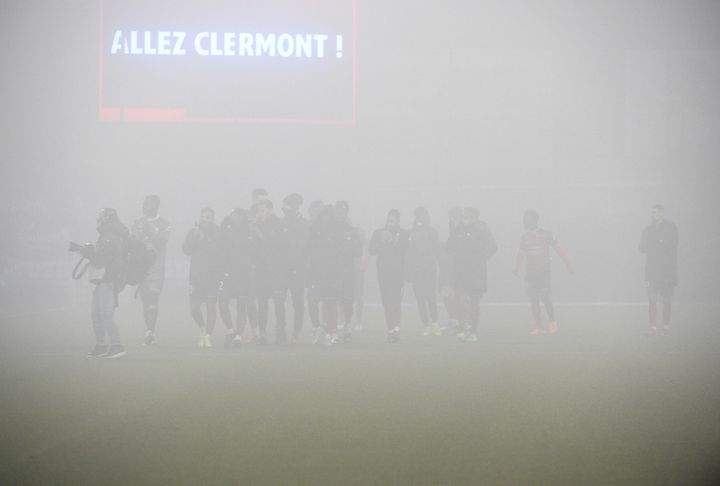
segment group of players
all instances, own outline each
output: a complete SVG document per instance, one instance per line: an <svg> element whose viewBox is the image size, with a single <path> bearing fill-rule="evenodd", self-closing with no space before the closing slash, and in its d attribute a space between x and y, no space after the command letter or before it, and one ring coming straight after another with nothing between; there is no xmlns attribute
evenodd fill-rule
<svg viewBox="0 0 720 486"><path fill-rule="evenodd" d="M487 288L487 262L497 251L496 241L476 208L452 208L449 213L449 237L442 243L425 207L416 207L411 228L401 228L399 211L389 210L384 227L375 230L366 246L362 231L350 224L348 203L342 200L330 205L315 200L308 205L307 219L302 214L303 197L296 193L283 198L279 217L265 189L254 190L250 210L236 208L217 225L214 209L202 208L199 221L187 234L181 249L190 257L190 312L200 332L198 346L211 347L218 309L226 330L224 344L233 347L245 342L267 343L271 300L274 313L274 342L279 344L301 340L306 309L311 323L310 342L330 346L352 340L352 330L361 328L362 316L352 316L362 312L362 306L355 308L357 297L362 296L365 252L376 257L377 276L387 329L387 342L399 343L403 292L406 281L412 286L426 337L451 332L464 342L476 342L481 299ZM524 228L513 272L518 276L524 264L526 289L535 323L531 336L557 333L558 329L551 294L551 250L555 251L571 274L572 266L550 231L540 228L538 212L528 209L523 217ZM676 281L677 228L663 218L662 206L653 206L653 223L643 232L640 250L647 254L646 276L650 306L650 335L668 333L672 294ZM145 345L155 345L158 305L165 274L165 251L170 232L170 223L159 215L160 198L152 194L144 199L143 216L135 221L129 233L155 252L156 259L136 292L142 300L146 327ZM125 354L112 316L100 315L111 311L100 296L93 295L93 316L97 344L89 355L117 357ZM449 318L441 327L438 319L437 295L441 295ZM286 303L289 293L293 311L292 332L287 332ZM664 302L663 326L658 329L656 305L659 297ZM541 303L547 313L547 327L543 323ZM112 339L109 352L105 345L105 334ZM104 233L99 223L100 248ZM120 224L115 213L112 228Z"/></svg>

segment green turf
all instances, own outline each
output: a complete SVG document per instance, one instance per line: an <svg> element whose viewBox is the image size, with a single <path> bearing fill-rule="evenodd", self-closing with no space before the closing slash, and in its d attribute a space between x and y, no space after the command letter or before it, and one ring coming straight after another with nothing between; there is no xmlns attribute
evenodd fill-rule
<svg viewBox="0 0 720 486"><path fill-rule="evenodd" d="M484 309L481 342L471 346L449 338L421 339L412 310L407 311L402 345L386 345L378 310L368 311L368 326L351 345L330 349L302 345L203 350L194 348L195 334L183 307L162 310L161 347L149 350L138 345L143 334L139 308L124 306L118 316L130 354L117 362L84 358L92 337L84 308L0 320L0 484L673 484L711 484L720 447L720 331L706 316L717 315L717 308L682 306L677 311L678 330L671 338L643 339L643 307L560 307L561 334L543 339L528 338L528 309L520 307L491 307Z"/></svg>

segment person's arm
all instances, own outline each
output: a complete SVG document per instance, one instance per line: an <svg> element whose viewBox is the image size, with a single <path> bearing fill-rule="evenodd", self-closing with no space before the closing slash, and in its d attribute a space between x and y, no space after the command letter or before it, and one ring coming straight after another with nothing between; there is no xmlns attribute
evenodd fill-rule
<svg viewBox="0 0 720 486"><path fill-rule="evenodd" d="M553 246L553 247L555 251L563 262L566 267L568 271L571 275L574 274L574 270L564 250L556 243Z"/></svg>
<svg viewBox="0 0 720 486"><path fill-rule="evenodd" d="M497 250L497 244L487 224L484 224L484 228L486 243L485 247L486 249L486 259L488 259L496 254Z"/></svg>

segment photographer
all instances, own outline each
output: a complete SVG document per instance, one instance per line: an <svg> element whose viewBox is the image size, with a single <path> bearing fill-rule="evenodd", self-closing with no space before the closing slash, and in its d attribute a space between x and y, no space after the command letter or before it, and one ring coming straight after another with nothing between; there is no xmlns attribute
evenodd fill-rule
<svg viewBox="0 0 720 486"><path fill-rule="evenodd" d="M95 286L92 302L91 313L96 343L94 348L88 353L89 357L119 358L126 355L125 348L121 345L119 330L114 320L114 313L117 306L117 296L124 286L123 251L125 242L129 236L128 228L118 218L116 210L111 208L107 208L102 210L98 217L97 224L97 229L99 236L96 244L81 246L71 244L71 251L76 251L89 261L90 274L89 279ZM110 346L108 350L106 340L109 336Z"/></svg>

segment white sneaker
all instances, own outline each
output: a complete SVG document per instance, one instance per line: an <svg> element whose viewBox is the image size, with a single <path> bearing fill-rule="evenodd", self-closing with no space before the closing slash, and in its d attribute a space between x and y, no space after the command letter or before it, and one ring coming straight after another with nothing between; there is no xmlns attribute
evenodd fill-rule
<svg viewBox="0 0 720 486"><path fill-rule="evenodd" d="M201 334L198 339L198 347L203 348L205 347L205 335L203 334Z"/></svg>
<svg viewBox="0 0 720 486"><path fill-rule="evenodd" d="M464 341L467 342L477 342L478 340L477 335L474 333L470 333L466 335Z"/></svg>
<svg viewBox="0 0 720 486"><path fill-rule="evenodd" d="M210 334L205 334L203 337L204 343L204 347L209 348L213 347L213 346Z"/></svg>
<svg viewBox="0 0 720 486"><path fill-rule="evenodd" d="M311 342L314 346L315 345L319 343L322 335L321 328L319 327L313 327L311 331Z"/></svg>
<svg viewBox="0 0 720 486"><path fill-rule="evenodd" d="M339 343L339 340L338 333L329 333L325 335L325 346L333 346Z"/></svg>
<svg viewBox="0 0 720 486"><path fill-rule="evenodd" d="M442 334L442 330L439 325L438 323L433 323L431 326L432 330L432 333L436 336L441 336Z"/></svg>
<svg viewBox="0 0 720 486"><path fill-rule="evenodd" d="M422 334L425 337L427 337L431 335L432 333L432 329L429 325L425 327Z"/></svg>

